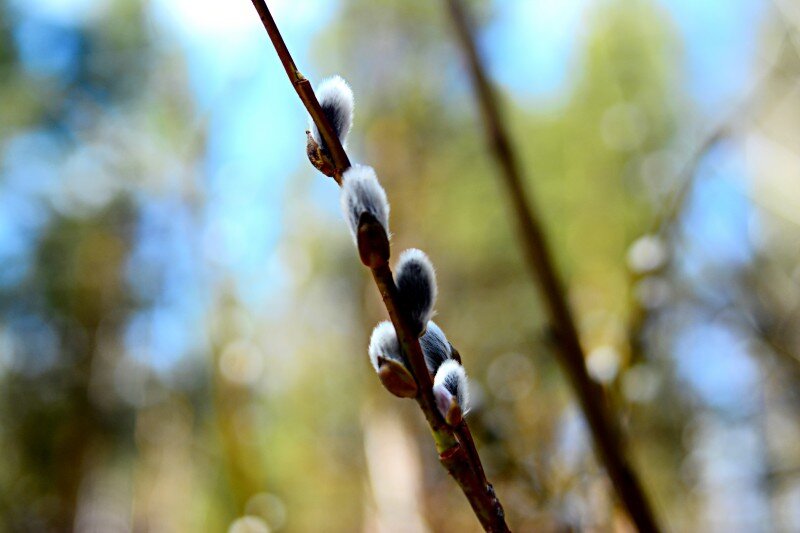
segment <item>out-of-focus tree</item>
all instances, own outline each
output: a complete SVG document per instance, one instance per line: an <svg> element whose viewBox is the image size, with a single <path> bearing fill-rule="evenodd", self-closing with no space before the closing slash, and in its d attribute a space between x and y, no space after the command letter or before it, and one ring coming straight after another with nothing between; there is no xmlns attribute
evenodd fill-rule
<svg viewBox="0 0 800 533"><path fill-rule="evenodd" d="M122 528L130 519L130 487L136 471L134 432L141 393L155 395L164 387L146 370L137 367L130 355L130 324L134 314L151 306L159 288L131 271L146 221L147 188L171 156L153 148L148 135L174 140L187 129L169 122L189 124L187 110L172 93L153 91L160 71L154 65L169 62L149 44L146 17L141 2L111 2L95 15L76 13L73 21L50 18L37 9L3 2L0 28L2 116L0 128L4 250L0 308L2 351L0 437L5 452L0 464L0 522L6 531L55 531Z"/></svg>
<svg viewBox="0 0 800 533"><path fill-rule="evenodd" d="M94 489L102 468L114 463L131 446L132 412L113 392L115 367L119 353L122 328L133 304L124 280L124 264L129 252L133 218L130 204L121 198L91 217L55 216L44 230L28 277L18 288L6 313L12 317L6 324L5 336L10 345L9 366L4 375L2 401L3 447L6 451L3 480L2 502L4 522L9 530L62 530L79 523L79 501Z"/></svg>

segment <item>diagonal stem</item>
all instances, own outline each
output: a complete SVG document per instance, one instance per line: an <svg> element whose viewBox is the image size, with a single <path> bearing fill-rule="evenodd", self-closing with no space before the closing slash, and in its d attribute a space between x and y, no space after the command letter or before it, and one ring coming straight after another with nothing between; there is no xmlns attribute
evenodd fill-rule
<svg viewBox="0 0 800 533"><path fill-rule="evenodd" d="M385 264L371 269L372 276L380 293L418 386L417 401L427 420L442 464L461 488L486 532L510 532L505 520L503 508L491 485L486 479L478 454L465 422L457 431L446 423L437 409L432 390L432 379L428 371L417 335L413 331L409 315L399 302L398 293L389 265ZM342 174L352 165L340 141L323 112L310 83L298 70L270 12L264 0L251 0L254 5L293 86L320 131L322 137L329 148L336 170L333 174L340 186Z"/></svg>
<svg viewBox="0 0 800 533"><path fill-rule="evenodd" d="M487 140L499 169L499 175L506 187L518 228L518 233L528 265L540 292L560 351L560 361L572 384L589 425L596 449L620 498L638 529L643 532L659 532L652 509L645 495L643 487L625 453L621 432L616 417L609 411L603 388L589 377L585 364L585 358L573 317L567 304L561 282L557 274L541 224L524 188L521 166L500 113L496 96L476 47L472 30L463 6L459 0L446 0L461 49L465 57L481 112Z"/></svg>
<svg viewBox="0 0 800 533"><path fill-rule="evenodd" d="M322 109L317 99L310 83L298 70L278 28L264 0L253 0L252 2L265 28L292 85L318 128L323 139L330 150L334 165L340 171L336 173L338 183L342 172L351 166L349 159L342 145Z"/></svg>

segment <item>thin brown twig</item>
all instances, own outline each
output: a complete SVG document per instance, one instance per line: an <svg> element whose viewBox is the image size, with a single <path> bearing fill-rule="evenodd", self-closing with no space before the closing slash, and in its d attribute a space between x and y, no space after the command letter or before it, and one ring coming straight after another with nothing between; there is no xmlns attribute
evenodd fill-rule
<svg viewBox="0 0 800 533"><path fill-rule="evenodd" d="M506 523L503 508L491 484L487 481L477 451L466 423L454 429L446 423L437 409L432 390L432 379L427 368L418 338L411 326L409 315L399 303L398 292L391 270L385 261L378 266L370 267L373 279L380 293L418 387L417 402L422 410L429 425L442 464L461 487L477 517L486 531L495 532L510 532ZM308 80L299 72L264 0L251 0L254 5L293 86L318 128L328 148L335 167L334 177L341 186L341 176L351 165L347 154L325 115ZM380 255L380 251L374 250L375 255Z"/></svg>
<svg viewBox="0 0 800 533"><path fill-rule="evenodd" d="M498 101L476 47L472 29L460 0L446 0L461 49L465 57L481 112L487 140L500 171L500 176L507 189L518 227L518 233L529 267L542 296L561 356L560 360L578 397L580 405L589 425L596 449L620 498L638 529L643 532L658 532L659 528L643 487L626 455L621 432L616 417L611 413L602 387L589 377L585 364L585 358L573 317L567 303L560 279L557 274L541 224L524 188L521 166L500 113Z"/></svg>
<svg viewBox="0 0 800 533"><path fill-rule="evenodd" d="M331 156L338 172L334 175L337 183L341 184L341 173L352 165L344 149L322 109L317 99L310 83L300 72L297 68L278 28L264 0L252 0L254 5L286 72L289 79L308 112L319 129L323 140L331 152Z"/></svg>

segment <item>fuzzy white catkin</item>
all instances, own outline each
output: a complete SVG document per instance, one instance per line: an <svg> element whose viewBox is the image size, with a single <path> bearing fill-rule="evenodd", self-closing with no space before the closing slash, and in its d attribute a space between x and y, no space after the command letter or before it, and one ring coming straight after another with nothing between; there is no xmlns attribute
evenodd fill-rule
<svg viewBox="0 0 800 533"><path fill-rule="evenodd" d="M341 190L341 207L351 233L353 240L357 243L359 220L364 213L369 213L381 224L388 235L389 231L389 215L390 207L384 190L381 186L373 168L365 165L354 165L344 172Z"/></svg>
<svg viewBox="0 0 800 533"><path fill-rule="evenodd" d="M444 333L438 325L432 321L427 322L426 333L420 337L420 343L428 370L433 374L435 374L443 362L452 357L452 348Z"/></svg>
<svg viewBox="0 0 800 533"><path fill-rule="evenodd" d="M441 394L441 390L444 389L455 398L459 405L463 414L466 414L469 409L469 395L468 382L465 370L462 365L453 359L449 359L442 363L435 375L433 385L434 395ZM446 417L446 412L441 414Z"/></svg>
<svg viewBox="0 0 800 533"><path fill-rule="evenodd" d="M321 82L315 93L323 112L334 130L341 143L345 146L346 138L352 126L354 110L354 98L353 93L349 85L342 77L336 75ZM312 133L313 139L326 151L327 147L314 120L309 118L309 128Z"/></svg>
<svg viewBox="0 0 800 533"><path fill-rule="evenodd" d="M437 293L437 285L434 267L426 254L419 249L408 249L401 254L395 269L395 277L399 295L405 307L410 313L416 329L419 332L423 331L433 314Z"/></svg>
<svg viewBox="0 0 800 533"><path fill-rule="evenodd" d="M399 343L393 324L389 321L382 321L374 329L372 333L368 350L370 361L375 370L379 372L379 363L378 358L391 359L404 363Z"/></svg>

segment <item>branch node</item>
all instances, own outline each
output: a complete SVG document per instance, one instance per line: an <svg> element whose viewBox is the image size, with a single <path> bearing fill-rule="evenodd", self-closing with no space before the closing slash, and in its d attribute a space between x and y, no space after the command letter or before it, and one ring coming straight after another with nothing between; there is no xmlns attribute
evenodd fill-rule
<svg viewBox="0 0 800 533"><path fill-rule="evenodd" d="M307 141L306 152L309 160L315 168L328 177L335 177L337 173L337 170L331 158L324 152L320 146L314 139L310 131L306 131Z"/></svg>

